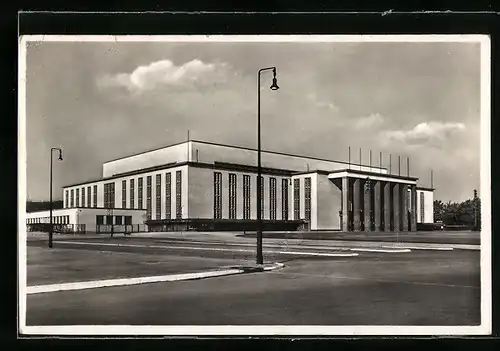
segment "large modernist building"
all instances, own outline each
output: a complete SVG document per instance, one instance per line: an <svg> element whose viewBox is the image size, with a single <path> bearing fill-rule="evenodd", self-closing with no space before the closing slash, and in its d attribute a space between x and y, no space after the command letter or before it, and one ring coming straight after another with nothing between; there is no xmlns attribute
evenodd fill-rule
<svg viewBox="0 0 500 351"><path fill-rule="evenodd" d="M256 228L257 210L257 151L253 149L195 140L185 142L103 163L102 179L65 186L63 190L63 209L53 213L57 217L59 212L77 212L70 218L87 220L89 230L96 225L144 224L151 230L174 230L171 228L230 230L248 230ZM357 231L412 231L417 229L417 223L433 223L433 189L417 187L417 178L391 174L384 168L262 150L262 218L266 230L294 230L299 229Z"/></svg>

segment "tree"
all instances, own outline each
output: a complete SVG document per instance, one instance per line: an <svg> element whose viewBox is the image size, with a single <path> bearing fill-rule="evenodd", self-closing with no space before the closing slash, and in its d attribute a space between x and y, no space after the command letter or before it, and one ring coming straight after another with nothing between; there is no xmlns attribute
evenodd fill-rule
<svg viewBox="0 0 500 351"><path fill-rule="evenodd" d="M474 190L474 199L469 199L460 203L450 201L446 204L439 200L434 200L434 213L435 221L441 221L447 225L461 225L476 230L480 230L481 226L480 217L480 199L477 195L477 190Z"/></svg>

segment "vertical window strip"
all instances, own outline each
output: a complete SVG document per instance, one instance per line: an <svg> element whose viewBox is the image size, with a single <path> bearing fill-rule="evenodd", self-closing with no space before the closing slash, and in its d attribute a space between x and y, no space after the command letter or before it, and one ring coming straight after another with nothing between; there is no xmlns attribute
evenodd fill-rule
<svg viewBox="0 0 500 351"><path fill-rule="evenodd" d="M214 219L221 219L222 217L222 173L218 172L214 172Z"/></svg>
<svg viewBox="0 0 500 351"><path fill-rule="evenodd" d="M299 220L300 218L300 179L294 179L294 218L295 220Z"/></svg>
<svg viewBox="0 0 500 351"><path fill-rule="evenodd" d="M306 220L310 220L311 218L311 179L312 178L309 177L305 178L305 216Z"/></svg>
<svg viewBox="0 0 500 351"><path fill-rule="evenodd" d="M139 178L138 179L138 209L143 209L143 178L141 177Z"/></svg>
<svg viewBox="0 0 500 351"><path fill-rule="evenodd" d="M160 218L161 220L161 174L157 174L156 177L156 214L155 219L159 220Z"/></svg>
<svg viewBox="0 0 500 351"><path fill-rule="evenodd" d="M130 199L129 208L134 209L135 209L135 181L134 179L130 179Z"/></svg>
<svg viewBox="0 0 500 351"><path fill-rule="evenodd" d="M69 191L67 190L65 190L65 207L68 208L69 206Z"/></svg>
<svg viewBox="0 0 500 351"><path fill-rule="evenodd" d="M82 198L81 203L82 201L82 207L86 207L85 201L86 201L85 191L85 187L81 188L81 194Z"/></svg>
<svg viewBox="0 0 500 351"><path fill-rule="evenodd" d="M165 195L166 200L165 218L167 219L171 219L171 173L166 173L166 197Z"/></svg>
<svg viewBox="0 0 500 351"><path fill-rule="evenodd" d="M104 208L108 208L108 185L106 182L104 185L104 189L103 198Z"/></svg>
<svg viewBox="0 0 500 351"><path fill-rule="evenodd" d="M70 207L74 207L74 189L71 189L71 198L70 196L71 200Z"/></svg>
<svg viewBox="0 0 500 351"><path fill-rule="evenodd" d="M91 191L91 186L88 186L87 189L87 207L92 207L92 199L91 194L92 196Z"/></svg>
<svg viewBox="0 0 500 351"><path fill-rule="evenodd" d="M229 174L229 218L232 219L236 219L236 174Z"/></svg>
<svg viewBox="0 0 500 351"><path fill-rule="evenodd" d="M282 220L288 220L288 179L282 179Z"/></svg>
<svg viewBox="0 0 500 351"><path fill-rule="evenodd" d="M93 207L97 207L97 185L94 185L93 188Z"/></svg>
<svg viewBox="0 0 500 351"><path fill-rule="evenodd" d="M250 207L250 176L248 175L243 175L243 218L247 220L250 219L250 212L251 214Z"/></svg>
<svg viewBox="0 0 500 351"><path fill-rule="evenodd" d="M276 178L272 177L271 176L269 185L270 191L270 219L272 220L276 220Z"/></svg>
<svg viewBox="0 0 500 351"><path fill-rule="evenodd" d="M424 221L425 217L424 212L425 207L424 204L424 192L421 192L420 195L420 221L421 223L425 223Z"/></svg>
<svg viewBox="0 0 500 351"><path fill-rule="evenodd" d="M124 180L122 182L122 208L124 209L126 208L126 204L127 196L126 197L127 191L127 182L128 181Z"/></svg>
<svg viewBox="0 0 500 351"><path fill-rule="evenodd" d="M152 217L152 198L151 200L152 194L152 176L147 176L147 185L146 204L147 218L149 221Z"/></svg>
<svg viewBox="0 0 500 351"><path fill-rule="evenodd" d="M80 199L79 194L79 190L81 189L77 188L76 191L76 207L79 207L80 206L80 202L79 201Z"/></svg>
<svg viewBox="0 0 500 351"><path fill-rule="evenodd" d="M178 219L182 218L182 171L178 170L180 171L176 171L176 218Z"/></svg>
<svg viewBox="0 0 500 351"><path fill-rule="evenodd" d="M261 219L264 219L265 215L264 206L265 201L264 200L265 193L264 188L264 180L263 176L261 176L260 185L260 190L261 208Z"/></svg>

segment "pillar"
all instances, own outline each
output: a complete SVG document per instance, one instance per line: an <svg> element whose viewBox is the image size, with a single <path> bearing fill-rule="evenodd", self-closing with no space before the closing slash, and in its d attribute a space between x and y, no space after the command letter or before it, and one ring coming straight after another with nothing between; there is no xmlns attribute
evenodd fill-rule
<svg viewBox="0 0 500 351"><path fill-rule="evenodd" d="M380 181L376 181L374 187L373 186L374 193L373 191L374 201L374 219L375 225L374 230L376 231L380 231L381 229L381 220L382 212L381 201L382 197L381 190L382 185Z"/></svg>
<svg viewBox="0 0 500 351"><path fill-rule="evenodd" d="M349 222L350 203L349 202L349 178L347 177L343 177L342 180L342 231L350 231Z"/></svg>
<svg viewBox="0 0 500 351"><path fill-rule="evenodd" d="M401 192L401 219L402 225L401 227L402 231L406 232L409 230L408 209L408 185L406 184L401 184L401 188L400 186Z"/></svg>
<svg viewBox="0 0 500 351"><path fill-rule="evenodd" d="M393 199L392 203L393 207L393 231L398 233L401 229L401 219L400 214L401 216L400 189L400 184L398 183L393 183Z"/></svg>
<svg viewBox="0 0 500 351"><path fill-rule="evenodd" d="M365 181L364 192L364 232L368 232L372 231L372 210L371 206L372 190L372 182L374 181L368 180Z"/></svg>
<svg viewBox="0 0 500 351"><path fill-rule="evenodd" d="M384 185L384 231L389 232L387 231L391 231L391 213L392 205L391 207L392 201L391 195L392 193L392 183L388 182L385 182Z"/></svg>
<svg viewBox="0 0 500 351"><path fill-rule="evenodd" d="M416 231L417 229L417 198L416 185L411 185L411 206L410 210L411 224L410 222L411 227L410 230L412 231Z"/></svg>
<svg viewBox="0 0 500 351"><path fill-rule="evenodd" d="M361 180L359 179L354 179L353 182L353 226L354 231L360 231L361 229Z"/></svg>

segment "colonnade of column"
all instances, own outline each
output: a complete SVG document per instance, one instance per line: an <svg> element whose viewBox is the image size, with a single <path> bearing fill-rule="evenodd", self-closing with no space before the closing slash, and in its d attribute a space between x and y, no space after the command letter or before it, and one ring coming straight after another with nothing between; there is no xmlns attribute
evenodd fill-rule
<svg viewBox="0 0 500 351"><path fill-rule="evenodd" d="M367 232L376 231L390 231L394 232L403 231L416 231L416 185L397 182L383 181L349 177L342 178L342 231L363 231Z"/></svg>

